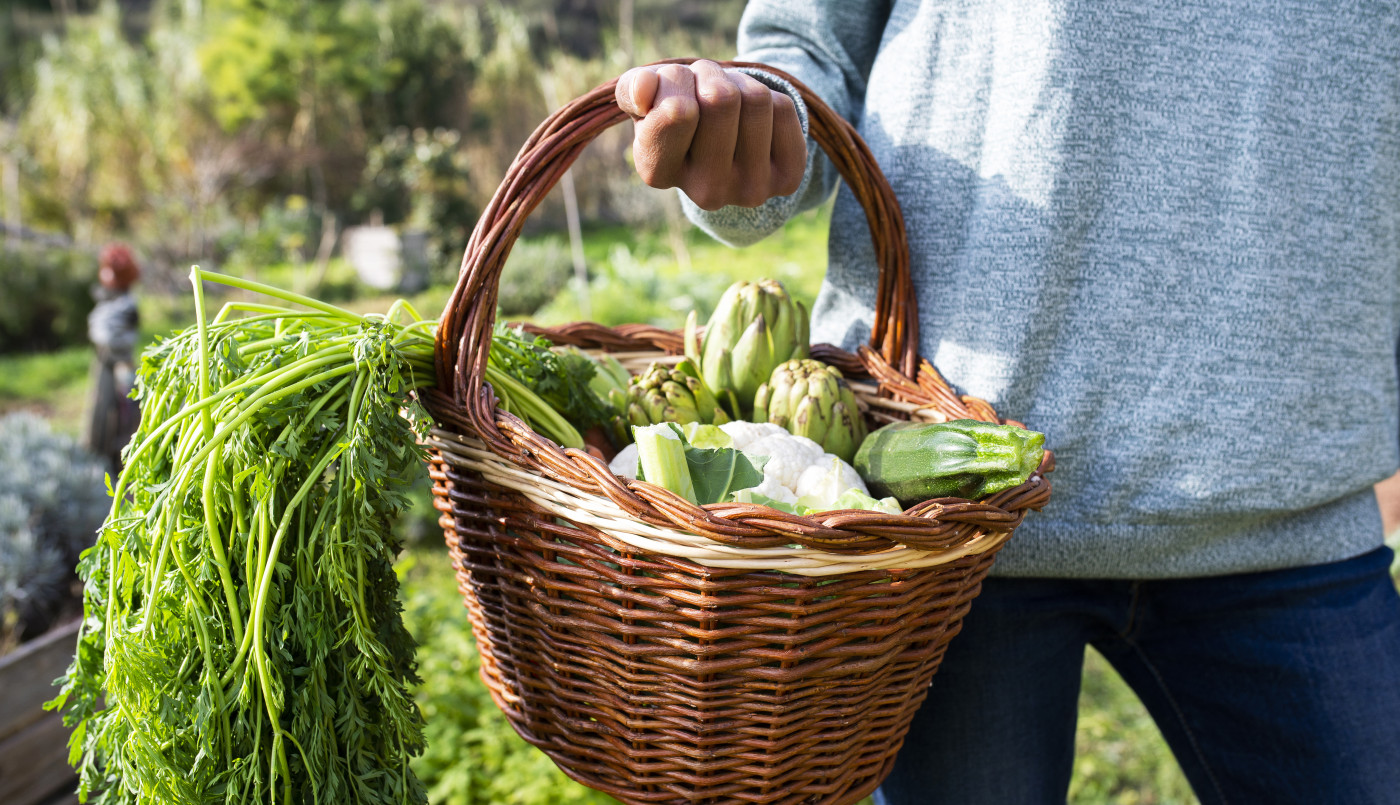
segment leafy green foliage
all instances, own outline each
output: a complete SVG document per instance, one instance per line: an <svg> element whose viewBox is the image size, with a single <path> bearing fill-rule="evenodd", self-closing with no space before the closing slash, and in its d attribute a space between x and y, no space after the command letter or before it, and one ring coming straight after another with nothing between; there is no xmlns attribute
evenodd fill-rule
<svg viewBox="0 0 1400 805"><path fill-rule="evenodd" d="M259 212L256 224L228 238L228 265L240 269L257 271L259 267L304 260L318 233L319 226L304 197L294 195L263 207Z"/></svg>
<svg viewBox="0 0 1400 805"><path fill-rule="evenodd" d="M540 238L519 241L514 245L503 269L498 286L497 307L501 316L516 316L533 314L555 297L572 276L573 268L567 243L559 236L545 236Z"/></svg>
<svg viewBox="0 0 1400 805"><path fill-rule="evenodd" d="M370 131L382 132L399 127L430 129L462 129L465 124L464 104L477 69L475 53L463 31L470 25L462 10L446 4L430 4L417 0L388 0L377 4L378 36L378 71L382 77L382 87L369 98L366 124Z"/></svg>
<svg viewBox="0 0 1400 805"><path fill-rule="evenodd" d="M22 120L28 152L41 166L57 203L81 206L88 213L129 205L154 177L135 170L132 161L138 158L152 132L147 125L154 111L151 87L156 66L127 41L121 30L116 4L105 4L95 16L73 19L63 37L44 36L41 56L34 66L33 89Z"/></svg>
<svg viewBox="0 0 1400 805"><path fill-rule="evenodd" d="M90 290L96 281L97 262L95 257L70 250L21 248L0 250L0 353L47 350L87 342L86 318L94 303Z"/></svg>
<svg viewBox="0 0 1400 805"><path fill-rule="evenodd" d="M767 276L780 279L795 298L810 308L820 285L826 262L826 226L829 220L829 206L796 217L778 232L758 244L738 250L719 244L696 230L686 233L684 253L678 251L675 244L655 229L631 230L598 230L590 234L585 247L591 274L586 292L588 316L584 317L584 292L572 281L550 302L536 312L536 321L553 324L587 319L611 326L631 322L643 322L679 330L691 308L697 310L701 320L708 319L722 293L735 281Z"/></svg>
<svg viewBox="0 0 1400 805"><path fill-rule="evenodd" d="M362 97L380 86L383 79L376 69L376 24L367 7L338 0L206 0L206 11L215 25L200 49L200 59L218 120L230 132L271 112L291 121L298 113L323 114L331 112L338 97Z"/></svg>
<svg viewBox="0 0 1400 805"><path fill-rule="evenodd" d="M766 463L765 457L750 457L732 448L700 448L687 444L685 448L685 457L695 489L697 502L702 505L728 501L734 491L754 487L763 482L762 466Z"/></svg>
<svg viewBox="0 0 1400 805"><path fill-rule="evenodd" d="M412 639L402 624L392 561L399 548L389 524L408 505L407 484L423 468L415 434L427 417L413 402L401 416L405 395L431 378L432 342L425 323L398 324L396 308L384 317L360 317L312 300L279 295L312 308L308 313L253 304L241 319L229 307L209 324L202 320L201 272L195 270L197 325L155 345L143 355L138 384L143 414L99 540L81 559L86 613L75 660L52 707L65 710L81 789L100 803L424 802L424 792L408 763L423 747L421 716L409 692L415 676ZM229 278L216 278L248 290L268 290Z"/></svg>
<svg viewBox="0 0 1400 805"><path fill-rule="evenodd" d="M448 557L439 544L436 548L421 548L407 552L397 567L403 578L404 620L410 631L419 637L420 676L424 679L415 692L425 718L426 751L413 761L413 768L428 787L428 799L435 805L605 805L616 800L571 781L544 754L521 739L492 700L480 677L480 660Z"/></svg>
<svg viewBox="0 0 1400 805"><path fill-rule="evenodd" d="M22 95L22 89L29 77L38 43L38 37L33 33L33 24L27 24L29 15L25 15L19 10L17 1L0 6L0 115L7 115L13 111Z"/></svg>
<svg viewBox="0 0 1400 805"><path fill-rule="evenodd" d="M585 428L607 421L615 414L611 407L592 390L590 383L598 367L583 354L576 352L555 352L549 340L541 336L527 336L522 330L496 322L489 359L495 367L521 383L572 424Z"/></svg>

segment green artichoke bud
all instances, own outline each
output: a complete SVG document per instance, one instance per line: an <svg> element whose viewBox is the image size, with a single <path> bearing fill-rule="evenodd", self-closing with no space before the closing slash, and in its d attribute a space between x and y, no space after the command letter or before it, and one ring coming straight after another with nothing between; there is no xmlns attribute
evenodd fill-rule
<svg viewBox="0 0 1400 805"><path fill-rule="evenodd" d="M628 413L629 401L625 384L619 388L612 388L608 391L607 400L614 413L605 426L609 438L613 445L620 448L631 442L632 438L630 420Z"/></svg>
<svg viewBox="0 0 1400 805"><path fill-rule="evenodd" d="M740 281L730 286L722 296L707 324L703 339L699 336L697 315L693 310L685 323L686 356L697 365L704 380L718 394L733 393L744 409L733 411L737 416L748 410L758 388L767 380L778 365L789 360L806 358L809 353L809 318L805 306L790 297L780 281L763 279L756 282Z"/></svg>
<svg viewBox="0 0 1400 805"><path fill-rule="evenodd" d="M633 425L644 426L666 422L712 424L722 424L731 420L692 362L683 360L673 368L655 362L643 374L632 379L625 397L625 416Z"/></svg>
<svg viewBox="0 0 1400 805"><path fill-rule="evenodd" d="M850 462L866 435L866 425L853 391L848 386L839 370L813 359L798 359L781 363L755 394L753 421L778 424L795 434L809 438L821 445L824 450Z"/></svg>

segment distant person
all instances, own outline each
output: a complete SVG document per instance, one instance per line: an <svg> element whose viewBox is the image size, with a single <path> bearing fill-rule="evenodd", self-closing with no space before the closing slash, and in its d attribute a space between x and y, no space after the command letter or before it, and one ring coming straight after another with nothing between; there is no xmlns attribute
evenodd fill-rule
<svg viewBox="0 0 1400 805"><path fill-rule="evenodd" d="M102 249L99 262L98 285L94 290L96 304L88 318L89 338L96 352L93 368L91 408L84 442L90 451L105 462L107 471L115 478L122 468L121 452L134 433L139 420L137 402L129 397L135 378L134 352L139 322L139 312L132 288L140 278L140 269L129 247L121 243L110 243Z"/></svg>

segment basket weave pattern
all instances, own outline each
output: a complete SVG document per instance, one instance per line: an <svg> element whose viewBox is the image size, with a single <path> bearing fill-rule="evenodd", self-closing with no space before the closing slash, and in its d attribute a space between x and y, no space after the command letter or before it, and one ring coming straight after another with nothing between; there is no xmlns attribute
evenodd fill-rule
<svg viewBox="0 0 1400 805"><path fill-rule="evenodd" d="M547 752L572 778L628 802L846 803L868 795L885 776L939 661L992 561L992 552L960 559L938 571L863 571L828 580L771 572L713 570L682 560L640 555L597 529L541 519L515 495L441 463L433 469L452 554L482 656L482 672L497 703L523 738Z"/></svg>
<svg viewBox="0 0 1400 805"><path fill-rule="evenodd" d="M482 678L516 730L578 781L631 803L851 803L870 793L888 772L913 714L998 549L1028 512L1048 500L1051 454L1027 483L978 502L948 498L925 502L901 515L836 511L803 518L748 504L695 505L653 484L616 477L604 462L580 450L564 450L501 409L483 378L500 271L524 220L593 137L623 119L609 83L557 111L527 142L475 230L438 333L438 387L423 398L439 423L431 444L435 501L482 658ZM872 426L897 419L998 418L985 401L957 395L917 353L917 318L900 213L884 177L850 127L795 81L807 100L813 134L866 208L881 274L871 346L851 353L820 345L813 355L840 368L854 384ZM611 351L641 362L681 351L679 334L643 325L609 328L583 322L543 332L557 343Z"/></svg>

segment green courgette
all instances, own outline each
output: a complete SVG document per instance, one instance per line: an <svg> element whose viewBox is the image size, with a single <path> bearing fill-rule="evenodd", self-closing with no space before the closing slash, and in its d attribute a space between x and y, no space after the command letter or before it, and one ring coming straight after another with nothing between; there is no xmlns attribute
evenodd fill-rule
<svg viewBox="0 0 1400 805"><path fill-rule="evenodd" d="M996 425L966 418L943 423L901 422L887 425L871 433L862 443L854 459L854 467L866 482L871 494L877 497L893 496L906 506L935 497L955 497L977 499L1024 483L1039 465L1044 453L1044 434L1009 425Z"/></svg>

